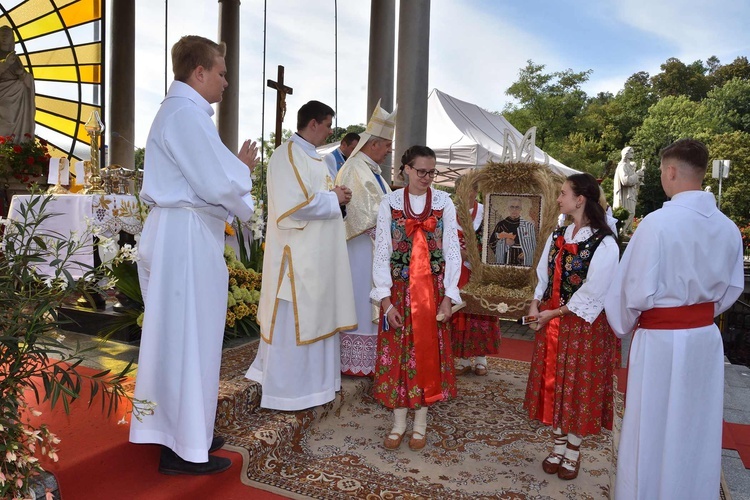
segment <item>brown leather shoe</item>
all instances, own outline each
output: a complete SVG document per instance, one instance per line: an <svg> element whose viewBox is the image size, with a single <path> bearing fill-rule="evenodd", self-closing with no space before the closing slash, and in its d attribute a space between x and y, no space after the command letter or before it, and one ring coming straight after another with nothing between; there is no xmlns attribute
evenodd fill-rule
<svg viewBox="0 0 750 500"><path fill-rule="evenodd" d="M412 451L416 451L420 450L424 448L426 444L426 436L418 432L413 432L411 437L409 441L409 447ZM418 438L414 436L421 436Z"/></svg>
<svg viewBox="0 0 750 500"><path fill-rule="evenodd" d="M579 451L579 455L577 460L572 460L565 456L563 458L558 470L558 478L565 480L572 480L577 477L579 472L581 459L582 457L579 450L580 446L581 445L575 446L568 443L566 448L575 451ZM566 464L569 467L565 467Z"/></svg>
<svg viewBox="0 0 750 500"><path fill-rule="evenodd" d="M390 432L386 437L383 444L384 448L391 450L395 450L399 448L403 439L405 432L400 435L394 432Z"/></svg>
<svg viewBox="0 0 750 500"><path fill-rule="evenodd" d="M466 375L472 372L472 366L470 365L465 365L463 366L456 366L455 368L455 372L456 376Z"/></svg>
<svg viewBox="0 0 750 500"><path fill-rule="evenodd" d="M561 463L563 459L563 455L552 452L545 459L542 463L542 467L545 473L550 474L557 474Z"/></svg>
<svg viewBox="0 0 750 500"><path fill-rule="evenodd" d="M486 376L488 372L486 367L485 365L481 363L477 363L474 368L474 371L475 375L480 376Z"/></svg>

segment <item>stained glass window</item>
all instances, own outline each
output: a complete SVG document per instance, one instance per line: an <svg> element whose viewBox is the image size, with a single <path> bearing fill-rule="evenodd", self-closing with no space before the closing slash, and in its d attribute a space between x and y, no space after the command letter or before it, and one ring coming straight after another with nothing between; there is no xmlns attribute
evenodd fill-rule
<svg viewBox="0 0 750 500"><path fill-rule="evenodd" d="M7 25L13 30L16 43L16 52L22 63L35 79L36 97L35 134L53 146L51 154L70 158L89 159L89 138L83 126L94 109L104 116L103 103L104 16L105 0L3 0L0 6L0 26Z"/></svg>

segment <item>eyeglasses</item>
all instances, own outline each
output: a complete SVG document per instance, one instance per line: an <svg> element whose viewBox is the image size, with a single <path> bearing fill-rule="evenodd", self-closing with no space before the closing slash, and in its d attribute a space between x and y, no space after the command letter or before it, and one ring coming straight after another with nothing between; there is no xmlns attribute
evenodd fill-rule
<svg viewBox="0 0 750 500"><path fill-rule="evenodd" d="M433 169L434 170L425 170L417 169L410 165L409 166L409 167L416 171L419 178L423 178L428 175L431 179L435 179L438 174L438 171Z"/></svg>

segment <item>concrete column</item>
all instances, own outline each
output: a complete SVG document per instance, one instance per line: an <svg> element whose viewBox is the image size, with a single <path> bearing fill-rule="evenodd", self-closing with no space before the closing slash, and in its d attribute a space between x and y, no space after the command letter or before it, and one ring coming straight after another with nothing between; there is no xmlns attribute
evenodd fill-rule
<svg viewBox="0 0 750 500"><path fill-rule="evenodd" d="M363 121L366 125L379 99L381 101L381 107L390 113L394 108L394 95L395 11L395 0L371 0L368 81L368 90L367 107ZM382 176L386 179L391 180L392 162L390 158L386 158L382 168Z"/></svg>
<svg viewBox="0 0 750 500"><path fill-rule="evenodd" d="M240 83L239 85L240 31L240 0L219 0L220 7L219 18L219 40L226 44L226 53L225 60L227 68L227 79L229 86L224 92L223 97L217 108L217 123L219 134L224 144L232 151L236 153L238 149L238 120Z"/></svg>
<svg viewBox="0 0 750 500"><path fill-rule="evenodd" d="M105 124L110 136L109 147L109 164L116 164L132 169L135 165L134 154L135 88L135 63L134 59L135 45L135 0L119 0L111 3L111 41L113 39L110 65L111 69L111 76L109 88L110 104L110 123Z"/></svg>
<svg viewBox="0 0 750 500"><path fill-rule="evenodd" d="M425 145L426 139L428 84L430 16L430 0L402 0L400 4L398 49L397 92L398 113L396 119L396 131L394 151L394 164L398 163L404 151L414 144ZM394 183L404 185L398 179L394 179Z"/></svg>

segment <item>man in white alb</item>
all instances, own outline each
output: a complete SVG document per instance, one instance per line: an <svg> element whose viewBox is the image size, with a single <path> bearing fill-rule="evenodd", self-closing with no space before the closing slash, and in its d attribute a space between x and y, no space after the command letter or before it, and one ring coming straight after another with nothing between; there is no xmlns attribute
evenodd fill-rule
<svg viewBox="0 0 750 500"><path fill-rule="evenodd" d="M274 151L268 165L268 221L263 268L263 279L258 315L262 337L257 355L245 377L262 384L261 408L294 411L312 407L332 401L341 384L339 338L338 332L356 327L356 322L341 206L347 204L351 198L351 191L345 186L331 187L328 172L315 148L323 144L330 134L334 110L319 101L311 101L299 108L296 133Z"/></svg>
<svg viewBox="0 0 750 500"><path fill-rule="evenodd" d="M153 122L147 141L143 185L139 198L151 207L140 238L138 272L145 308L134 398L155 403L154 413L131 421L130 442L162 444L159 471L166 474L212 474L231 467L230 459L208 455L223 445L223 438L212 436L218 398L219 373L228 294L228 274L223 255L225 222L236 217L248 221L253 213L250 172L257 162L256 143L244 142L237 157L223 145L212 119L212 103L219 102L226 87L225 46L198 36L184 36L172 48L173 69L175 78Z"/></svg>
<svg viewBox="0 0 750 500"><path fill-rule="evenodd" d="M701 189L708 162L708 151L701 142L684 138L661 151L661 183L670 200L642 220L629 243L616 272L605 302L607 320L620 338L635 330L630 350L626 404L619 447L615 497L619 500L715 499L719 495L724 379L723 341L713 318L732 306L744 288L742 241L737 226L717 209L713 196Z"/></svg>
<svg viewBox="0 0 750 500"><path fill-rule="evenodd" d="M341 370L345 375L368 376L374 372L378 330L378 309L369 297L372 286L372 268L375 230L379 206L383 196L391 192L388 181L382 177L380 166L391 151L395 124L396 109L390 114L381 108L378 102L368 124L350 158L343 164L335 183L348 186L352 191L352 200L347 207L347 215L345 222L348 254L354 290L354 297L358 324L357 329L341 333Z"/></svg>

